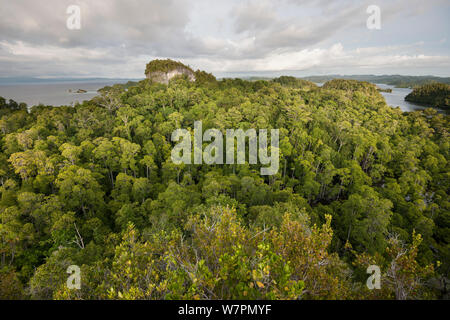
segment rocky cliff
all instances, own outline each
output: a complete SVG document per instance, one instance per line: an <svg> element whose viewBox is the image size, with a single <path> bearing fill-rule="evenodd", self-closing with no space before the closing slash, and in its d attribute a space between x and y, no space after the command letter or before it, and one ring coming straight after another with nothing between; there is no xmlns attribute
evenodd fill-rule
<svg viewBox="0 0 450 320"><path fill-rule="evenodd" d="M161 83L168 84L169 80L177 76L185 76L191 81L195 81L195 75L193 70L189 67L179 62L168 59L164 60L154 60L147 64L145 73L147 78L153 81Z"/></svg>

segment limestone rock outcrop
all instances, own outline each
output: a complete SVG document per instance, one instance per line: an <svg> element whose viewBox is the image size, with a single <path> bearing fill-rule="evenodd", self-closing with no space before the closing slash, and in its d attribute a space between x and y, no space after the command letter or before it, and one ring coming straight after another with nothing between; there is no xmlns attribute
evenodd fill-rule
<svg viewBox="0 0 450 320"><path fill-rule="evenodd" d="M195 73L190 67L185 65L180 62L175 61L168 59L164 60L154 60L147 64L146 71L146 78L158 83L168 84L171 79L177 76L185 76L191 81L195 81Z"/></svg>

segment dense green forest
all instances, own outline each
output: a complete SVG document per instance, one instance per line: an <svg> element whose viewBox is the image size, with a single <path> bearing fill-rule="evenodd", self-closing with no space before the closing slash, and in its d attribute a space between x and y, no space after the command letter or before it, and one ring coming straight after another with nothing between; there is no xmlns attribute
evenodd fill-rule
<svg viewBox="0 0 450 320"><path fill-rule="evenodd" d="M406 101L414 102L428 105L432 107L450 108L450 84L436 83L428 84L416 88L409 94L405 98Z"/></svg>
<svg viewBox="0 0 450 320"><path fill-rule="evenodd" d="M30 299L411 299L442 298L445 293L441 284L448 275L450 266L449 139L449 118L432 109L408 113L389 107L374 85L355 81L335 80L320 88L309 82L284 77L271 81L217 80L206 72L196 71L196 82L176 77L167 86L149 80L103 88L98 97L72 107L33 106L28 113L26 105L0 99L0 298ZM276 175L260 176L260 164L189 165L172 163L170 155L172 150L171 133L177 128L193 128L193 122L203 121L203 128L280 129L280 169ZM369 290L366 285L368 265L378 265L381 270L381 289ZM69 289L66 284L70 264L81 267L81 290Z"/></svg>

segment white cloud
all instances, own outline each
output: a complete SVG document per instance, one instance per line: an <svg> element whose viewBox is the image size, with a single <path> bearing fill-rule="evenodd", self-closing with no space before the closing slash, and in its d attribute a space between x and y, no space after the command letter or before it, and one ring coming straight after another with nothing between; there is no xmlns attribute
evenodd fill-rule
<svg viewBox="0 0 450 320"><path fill-rule="evenodd" d="M343 70L347 68L356 68L360 67L378 69L376 68L390 69L395 68L400 66L405 67L411 66L428 67L450 66L450 57L446 56L418 55L397 55L392 53L393 47L382 48L360 48L352 50L346 50L341 43L337 43L328 48L319 48L305 49L293 52L274 52L266 57L257 59L227 60L216 61L205 59L189 59L190 63L196 65L205 65L216 72L231 72L254 71L270 72L281 71L302 71L306 72L319 67L325 70Z"/></svg>

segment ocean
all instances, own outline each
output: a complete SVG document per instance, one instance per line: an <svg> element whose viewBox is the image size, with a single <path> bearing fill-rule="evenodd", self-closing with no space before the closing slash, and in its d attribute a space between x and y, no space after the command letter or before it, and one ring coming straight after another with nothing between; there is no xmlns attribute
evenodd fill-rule
<svg viewBox="0 0 450 320"><path fill-rule="evenodd" d="M66 81L62 82L34 83L0 84L0 96L6 99L12 99L18 102L24 102L30 107L41 104L54 106L73 105L77 102L81 102L85 100L89 100L96 96L98 89L118 83L125 83L129 80L111 80L96 81ZM86 90L86 93L75 93L78 89Z"/></svg>
<svg viewBox="0 0 450 320"><path fill-rule="evenodd" d="M400 107L401 110L407 112L415 111L419 110L423 110L427 108L427 106L413 103L403 100L413 90L409 88L397 88L393 86L384 84L377 84L378 88L384 89L388 88L392 89L392 93L385 92L381 92L381 93L385 99L387 104L393 107ZM434 108L440 113L448 114L449 112L448 110L444 110L439 108Z"/></svg>
<svg viewBox="0 0 450 320"><path fill-rule="evenodd" d="M407 95L413 91L409 88L396 88L395 86L384 84L376 84L379 88L384 89L392 89L392 92L381 92L382 96L384 97L387 104L393 108L398 107L405 112L409 112L421 110L428 108L426 105L422 105L409 102L404 100ZM435 108L439 113L450 114L450 111L438 108ZM319 86L323 86L323 83L315 83Z"/></svg>

